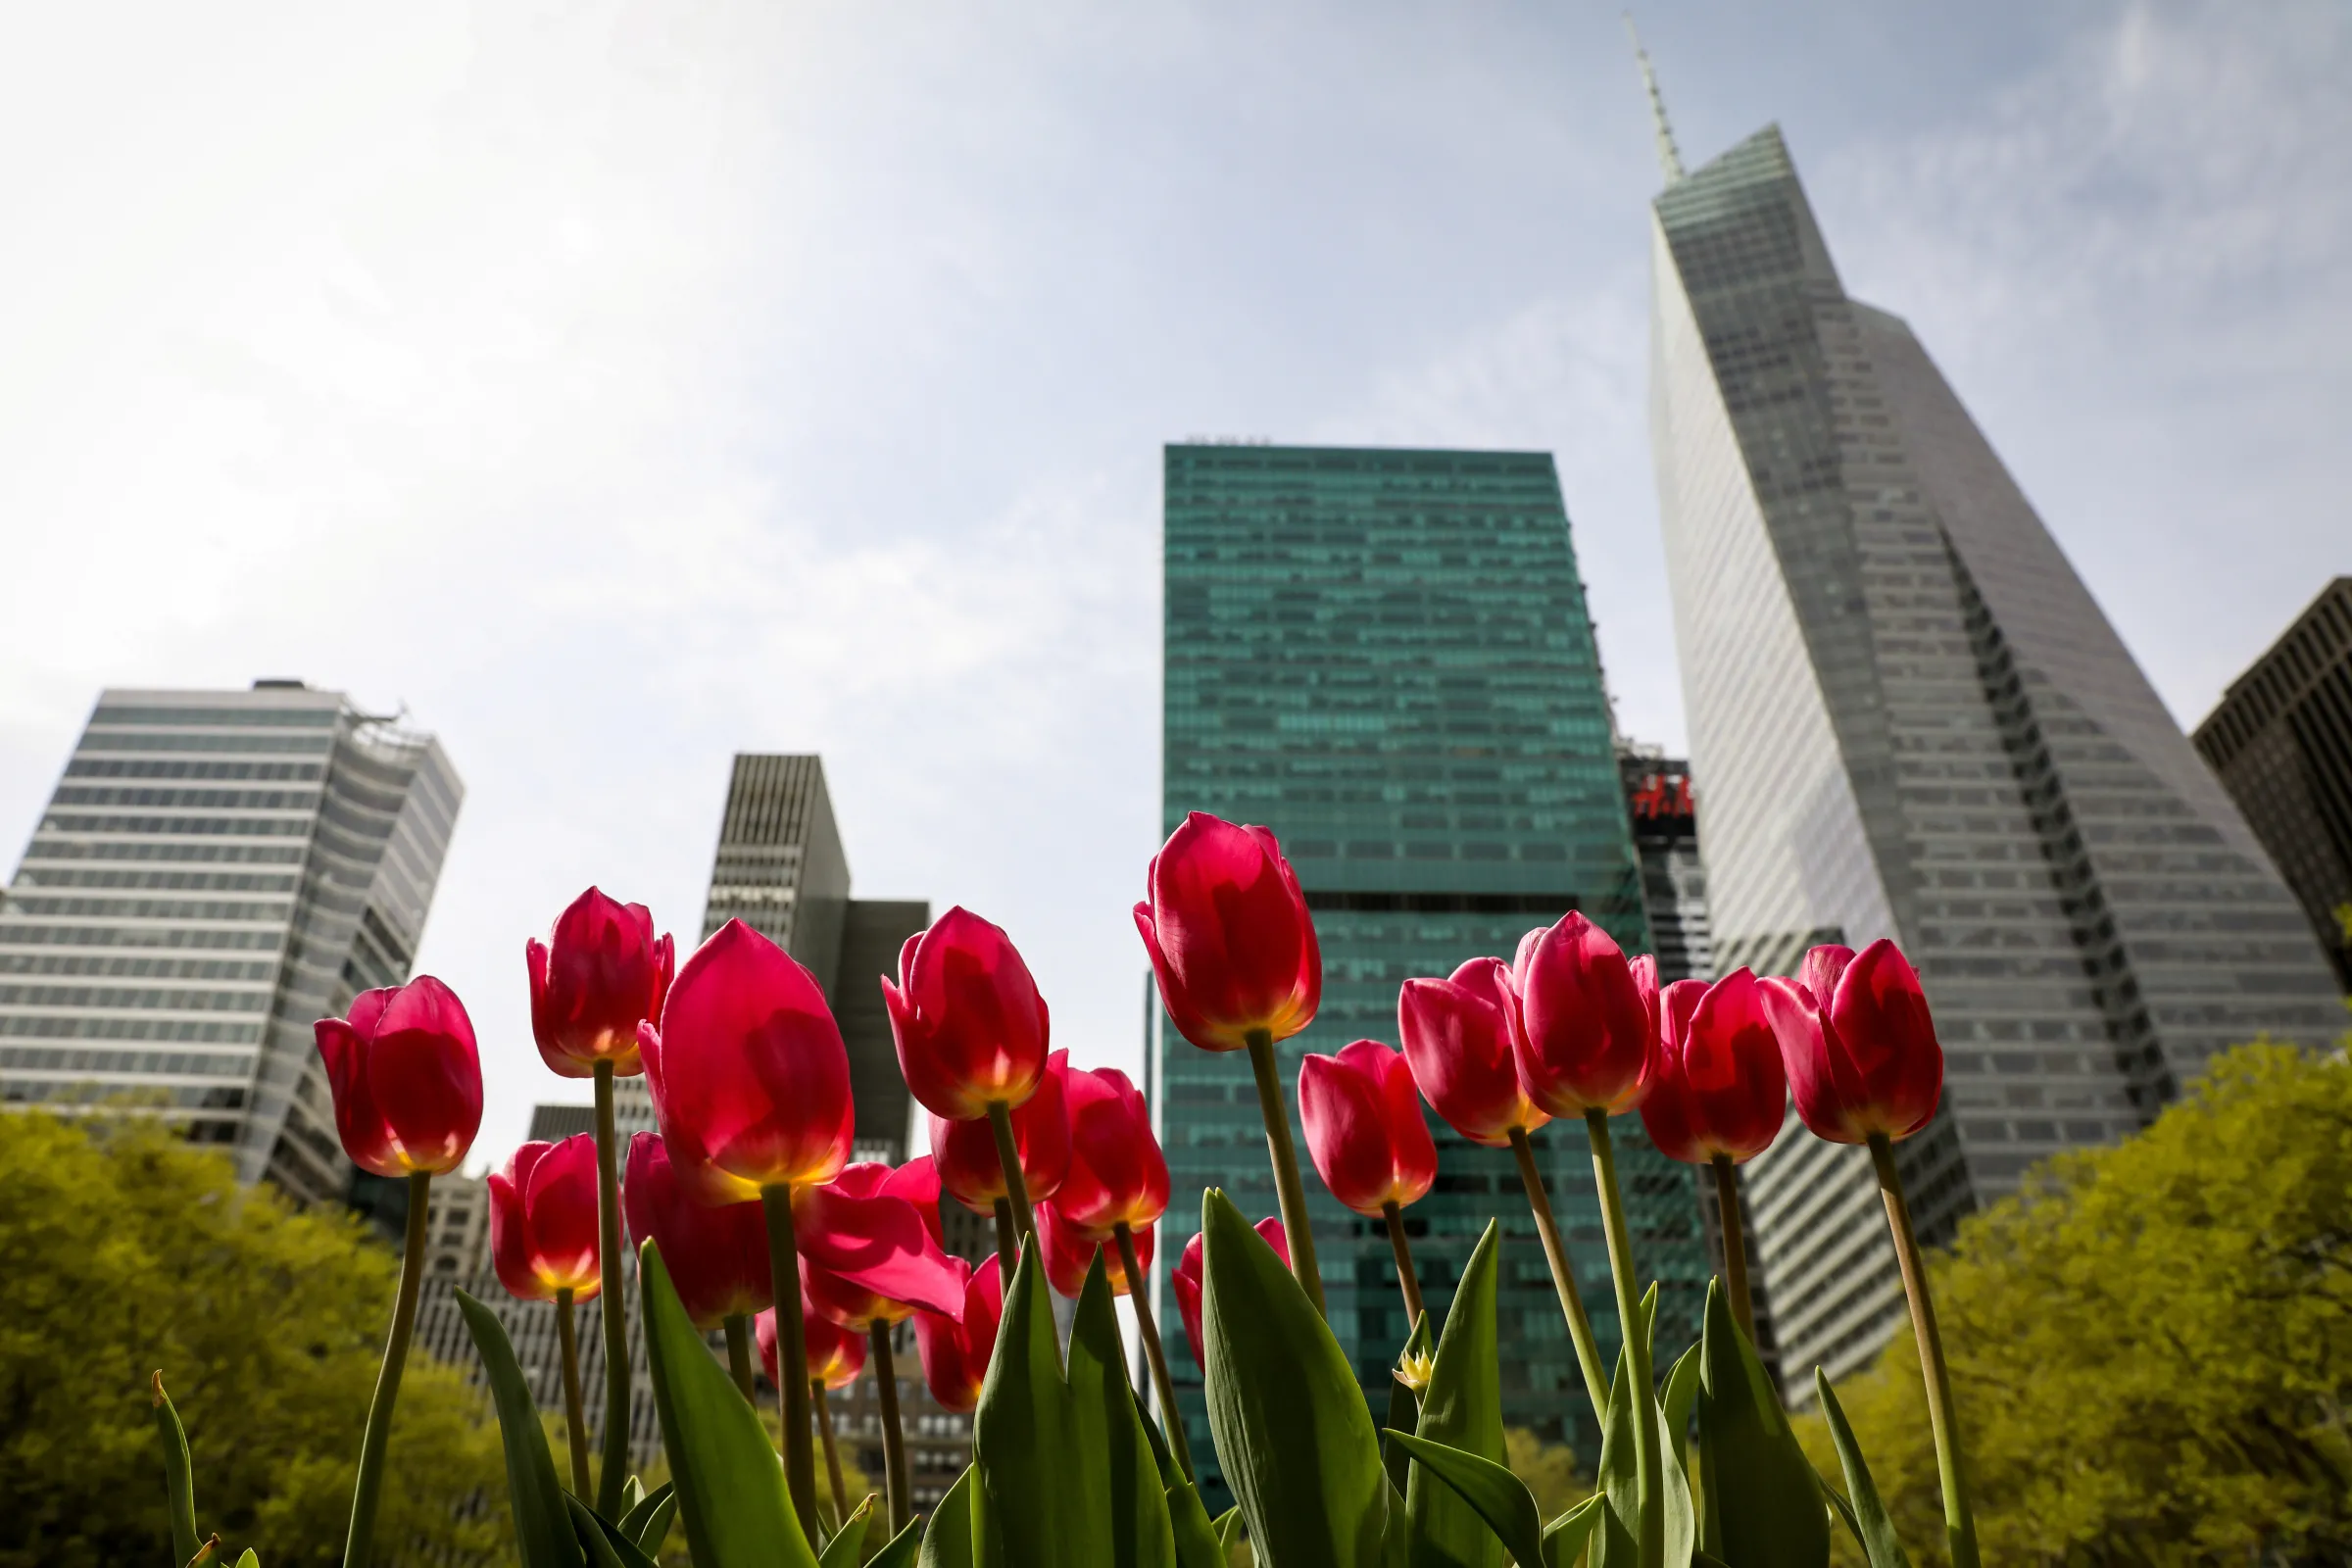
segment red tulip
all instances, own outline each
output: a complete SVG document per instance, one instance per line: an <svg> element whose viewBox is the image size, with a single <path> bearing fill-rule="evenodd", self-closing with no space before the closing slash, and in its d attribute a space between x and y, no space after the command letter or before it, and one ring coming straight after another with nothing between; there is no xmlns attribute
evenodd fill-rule
<svg viewBox="0 0 2352 1568"><path fill-rule="evenodd" d="M706 1186L714 1176L732 1178L740 1197L770 1184L818 1185L832 1180L851 1154L854 1111L846 1052L837 1026L814 977L781 949L742 921L732 919L686 960L667 996L658 1031L650 1022L639 1027L645 1064L669 1156Z"/></svg>
<svg viewBox="0 0 2352 1568"><path fill-rule="evenodd" d="M1170 837L1150 866L1149 899L1133 911L1169 1015L1186 1039L1210 1052L1243 1049L1252 1031L1263 1030L1279 1042L1311 1023L1319 1004L1323 970L1313 924L1295 875L1268 828L1240 826L1197 810Z"/></svg>
<svg viewBox="0 0 2352 1568"><path fill-rule="evenodd" d="M526 1142L516 1149L504 1169L487 1177L491 1252L498 1278L512 1295L524 1300L555 1300L560 1291L569 1290L578 1303L593 1299L599 1291L597 1153L593 1134L578 1134L557 1143Z"/></svg>
<svg viewBox="0 0 2352 1568"><path fill-rule="evenodd" d="M991 1103L1017 1107L1031 1097L1046 1072L1050 1028L1048 1009L1024 961L1003 929L958 906L907 941L901 953L899 981L880 980L904 1076L913 1097L934 1113L956 1121L985 1117Z"/></svg>
<svg viewBox="0 0 2352 1568"><path fill-rule="evenodd" d="M993 1254L975 1271L959 1257L949 1261L966 1281L961 1319L926 1311L916 1313L914 1330L926 1383L936 1400L947 1410L965 1412L976 1407L993 1352L1004 1306L1000 1263Z"/></svg>
<svg viewBox="0 0 2352 1568"><path fill-rule="evenodd" d="M1807 955L1799 981L1768 980L1760 987L1799 1116L1816 1135L1831 1142L1863 1143L1879 1133L1899 1141L1927 1126L1941 1097L1942 1054L1917 973L1892 943L1880 939L1855 956L1840 948L1817 948Z"/></svg>
<svg viewBox="0 0 2352 1568"><path fill-rule="evenodd" d="M1446 980L1419 978L1404 981L1399 993L1399 1025L1404 1054L1419 1090L1440 1115L1462 1136L1490 1148L1507 1146L1513 1129L1534 1131L1551 1118L1529 1099L1520 1079L1518 1005L1509 968L1499 958L1484 957L1467 960Z"/></svg>
<svg viewBox="0 0 2352 1568"><path fill-rule="evenodd" d="M1409 1205L1428 1193L1437 1173L1437 1156L1410 1067L1402 1054L1371 1040L1358 1040L1333 1056L1306 1054L1298 1077L1300 1117L1313 1162L1329 1190L1346 1207L1368 1216L1382 1215L1387 1204Z"/></svg>
<svg viewBox="0 0 2352 1568"><path fill-rule="evenodd" d="M482 1087L476 1040L464 1006L445 984L426 974L399 987L367 991L355 998L347 1019L327 1018L316 1022L315 1034L330 1086L339 1136L349 1157L361 1168L382 1177L452 1172L463 1162L477 1132L482 1108Z"/></svg>
<svg viewBox="0 0 2352 1568"><path fill-rule="evenodd" d="M1067 1086L1070 1154L1068 1172L1053 1199L1058 1214L1084 1234L1105 1239L1122 1221L1140 1233L1164 1213L1170 1198L1170 1177L1142 1095L1124 1073L1114 1068L1069 1071Z"/></svg>
<svg viewBox="0 0 2352 1568"><path fill-rule="evenodd" d="M801 1261L803 1297L814 1309L844 1327L864 1330L877 1322L897 1324L920 1307L953 1315L961 1311L962 1287L908 1194L919 1195L933 1177L927 1166L905 1176L880 1163L862 1162L846 1167L831 1185L801 1190L795 1193L794 1215Z"/></svg>
<svg viewBox="0 0 2352 1568"><path fill-rule="evenodd" d="M821 1382L828 1390L839 1390L855 1382L864 1369L868 1348L865 1335L843 1327L804 1308L804 1339L809 1382ZM778 1363L779 1350L773 1307L760 1312L755 1320L755 1341L770 1384L781 1387Z"/></svg>
<svg viewBox="0 0 2352 1568"><path fill-rule="evenodd" d="M1049 1281L1058 1294L1074 1300L1080 1293L1098 1248L1102 1250L1111 1291L1119 1297L1129 1294L1130 1286L1119 1248L1108 1240L1089 1235L1059 1211L1057 1200L1038 1204L1035 1213L1040 1250ZM1153 1254L1153 1227L1149 1224L1132 1229L1139 1263L1148 1271Z"/></svg>
<svg viewBox="0 0 2352 1568"><path fill-rule="evenodd" d="M544 1060L553 1071L567 1077L591 1077L597 1060L611 1060L618 1077L640 1073L639 1024L660 1019L674 968L674 947L668 934L656 938L649 909L641 905L621 906L592 886L561 913L544 945L535 939L526 943L533 1033Z"/></svg>
<svg viewBox="0 0 2352 1568"><path fill-rule="evenodd" d="M1202 1332L1202 1294L1203 1243L1198 1232L1189 1241L1171 1274L1170 1279L1194 1360L1205 1371ZM1256 1223L1255 1231L1288 1265L1291 1261L1286 1233L1278 1217L1269 1216Z"/></svg>
<svg viewBox="0 0 2352 1568"><path fill-rule="evenodd" d="M1028 1195L1034 1202L1054 1196L1065 1178L1071 1156L1066 1106L1067 1052L1052 1052L1047 1071L1031 1098L1008 1115ZM930 1149L941 1187L966 1208L983 1215L993 1214L995 1200L1007 1195L992 1127L985 1121L955 1121L931 1112L928 1122Z"/></svg>
<svg viewBox="0 0 2352 1568"><path fill-rule="evenodd" d="M1661 1058L1657 1078L1640 1110L1654 1145L1671 1158L1704 1165L1720 1154L1741 1162L1771 1147L1785 1120L1788 1088L1776 1034L1766 1008L1763 987L1744 966L1710 986L1690 979L1669 985L1661 996Z"/></svg>
<svg viewBox="0 0 2352 1568"><path fill-rule="evenodd" d="M681 1304L696 1325L709 1331L730 1315L755 1313L772 1303L772 1282L763 1214L758 1201L710 1204L698 1198L688 1177L675 1166L661 1136L639 1131L628 1148L622 1203L632 1241L641 1246L648 1239L656 1241Z"/></svg>
<svg viewBox="0 0 2352 1568"><path fill-rule="evenodd" d="M1530 1097L1554 1115L1569 1116L1596 1108L1612 1114L1636 1108L1646 1090L1657 1056L1649 1017L1629 962L1612 937L1573 910L1550 928L1530 933L1521 946L1512 980L1521 1003L1521 1071Z"/></svg>

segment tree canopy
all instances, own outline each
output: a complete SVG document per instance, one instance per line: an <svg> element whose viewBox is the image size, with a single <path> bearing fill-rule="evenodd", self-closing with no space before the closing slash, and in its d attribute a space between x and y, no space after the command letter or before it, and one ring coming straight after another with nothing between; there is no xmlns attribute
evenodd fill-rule
<svg viewBox="0 0 2352 1568"><path fill-rule="evenodd" d="M1954 1250L1930 1268L1977 1499L1984 1560L2002 1563L2136 1564L2339 1560L2352 1548L2352 1065L2260 1043L2227 1054L2146 1131L2119 1146L2062 1155L2035 1171L2020 1195L1964 1223ZM1936 1479L1917 1356L1905 1330L1872 1370L1838 1391L1915 1562L1945 1561ZM1819 1417L1799 1423L1810 1454L1829 1478L1840 1473Z"/></svg>
<svg viewBox="0 0 2352 1568"><path fill-rule="evenodd" d="M271 1190L237 1188L227 1162L140 1118L83 1125L30 1112L0 1117L0 1568L166 1563L172 1552L148 1376L159 1367L189 1433L200 1530L219 1533L233 1554L250 1544L269 1568L339 1562L363 1427L393 1301L398 1259L350 1215L296 1211ZM503 1460L484 1403L454 1369L412 1355L400 1396L377 1537L379 1561L465 1562L502 1551L507 1529Z"/></svg>

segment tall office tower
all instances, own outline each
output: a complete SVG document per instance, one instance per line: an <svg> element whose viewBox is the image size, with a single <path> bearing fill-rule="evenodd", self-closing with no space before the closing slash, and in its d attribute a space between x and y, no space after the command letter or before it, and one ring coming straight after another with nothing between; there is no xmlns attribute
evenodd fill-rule
<svg viewBox="0 0 2352 1568"><path fill-rule="evenodd" d="M2341 1024L2332 982L2290 897L2245 821L2191 748L2017 485L1903 321L1845 295L1778 129L1770 126L1685 178L1660 119L1667 185L1653 205L1652 432L1718 967L1788 973L1810 943L1895 938L1920 969L1946 1052L1946 1097L1937 1122L1897 1149L1923 1233L1933 1243L2053 1151L2113 1140L2142 1126L2215 1050L2261 1033L2318 1041ZM1865 1151L1791 1135L1750 1168L1760 1255L1788 1367L1850 1370L1874 1352L1900 1318L1899 1287Z"/></svg>
<svg viewBox="0 0 2352 1568"><path fill-rule="evenodd" d="M149 1105L198 1139L232 1151L241 1180L269 1179L302 1201L342 1200L353 1185L314 1040L314 1020L346 1010L356 992L407 979L464 791L437 741L296 681L260 681L249 691L107 690L100 698L0 907L0 1099L13 1105L79 1106L113 1099Z"/></svg>
<svg viewBox="0 0 2352 1568"><path fill-rule="evenodd" d="M1298 1059L1366 1036L1396 1044L1398 987L1409 976L1443 976L1478 955L1512 956L1523 933L1580 908L1637 953L1650 940L1598 661L1553 464L1544 454L1175 445L1165 451L1164 827L1171 831L1192 808L1269 827L1280 837L1316 921L1325 976L1315 1023L1280 1052L1286 1102L1294 1106ZM1467 1145L1431 1118L1442 1157L1439 1184L1405 1220L1433 1313L1442 1310L1490 1217L1503 1222L1500 1325L1506 1421L1597 1456L1580 1376L1509 1152ZM1152 1095L1176 1192L1158 1246L1171 1262L1198 1228L1200 1190L1220 1186L1254 1219L1277 1208L1250 1070L1241 1054L1208 1054L1184 1043L1153 1011ZM1332 1325L1381 1410L1407 1327L1384 1228L1341 1208L1305 1173ZM1677 1347L1691 1340L1705 1268L1689 1172L1660 1158L1630 1116L1614 1123L1628 1165L1637 1255L1666 1286L1657 1342ZM1618 1334L1608 1278L1584 1128L1553 1123L1534 1138L1607 1355ZM1200 1373L1180 1348L1172 1358L1196 1458L1211 1455ZM1155 1283L1161 1322L1176 1322L1163 1272Z"/></svg>
<svg viewBox="0 0 2352 1568"><path fill-rule="evenodd" d="M2352 988L2352 576L2338 576L2256 663L2230 685L2223 701L2194 733L2195 746L2215 770L2280 869L2335 966L2340 985Z"/></svg>

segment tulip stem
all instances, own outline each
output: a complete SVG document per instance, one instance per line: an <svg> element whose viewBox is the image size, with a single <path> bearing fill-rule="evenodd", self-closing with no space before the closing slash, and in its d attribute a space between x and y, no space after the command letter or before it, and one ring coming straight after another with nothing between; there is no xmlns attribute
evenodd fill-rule
<svg viewBox="0 0 2352 1568"><path fill-rule="evenodd" d="M836 1442L826 1387L821 1380L811 1379L808 1385L825 1456L834 1502L834 1511L837 1530L841 1521L846 1520L850 1510L844 1474Z"/></svg>
<svg viewBox="0 0 2352 1568"><path fill-rule="evenodd" d="M1133 1309L1160 1407L1161 1425L1182 1472L1189 1482L1197 1479L1186 1431L1176 1401L1164 1350L1149 1301L1149 1285L1129 1223L1120 1220L1113 1229Z"/></svg>
<svg viewBox="0 0 2352 1568"><path fill-rule="evenodd" d="M585 1502L592 1490L592 1485L574 1312L574 1293L571 1287L559 1288L555 1301L560 1344L566 1425L573 1493Z"/></svg>
<svg viewBox="0 0 2352 1568"><path fill-rule="evenodd" d="M619 1519L626 1479L630 1413L630 1367L624 1312L622 1279L624 1271L618 1159L614 1104L614 1062L607 1057L594 1062L595 1126L599 1184L599 1257L606 1394L606 1407L596 1511L607 1519Z"/></svg>
<svg viewBox="0 0 2352 1568"><path fill-rule="evenodd" d="M1328 1316L1306 1202L1291 1132L1286 1100L1281 1090L1274 1040L1269 1029L1259 1028L1247 1031L1247 1048L1251 1063L1277 1189L1278 1202L1294 1271L1319 1316Z"/></svg>
<svg viewBox="0 0 2352 1568"><path fill-rule="evenodd" d="M1383 1217L1395 1257L1400 1288L1408 1313L1408 1338L1413 1324L1417 1324L1426 1310L1415 1267L1404 1231L1400 1204L1393 1200L1383 1204Z"/></svg>
<svg viewBox="0 0 2352 1568"><path fill-rule="evenodd" d="M779 1352L779 1383L786 1476L793 1502L808 1535L813 1540L818 1519L811 1444L808 1363L797 1241L794 1224L792 1184L780 1183L762 1187L761 1200L768 1235L773 1298Z"/></svg>
<svg viewBox="0 0 2352 1568"><path fill-rule="evenodd" d="M1623 1347L1630 1370L1630 1394L1638 1402L1634 1414L1639 1510L1639 1561L1647 1568L1664 1561L1664 1496L1658 1421L1653 1414L1656 1396L1649 1345L1605 1108L1591 1107L1586 1116L1617 1300Z"/></svg>
<svg viewBox="0 0 2352 1568"><path fill-rule="evenodd" d="M1962 1463L1950 1376L1911 1217L1887 1134L1874 1132L1869 1139L1869 1147L1896 1249L1926 1386L1932 1431L1939 1474L1949 1549L1954 1568L1977 1568L1980 1560L1972 1508Z"/></svg>
<svg viewBox="0 0 2352 1568"><path fill-rule="evenodd" d="M894 1359L893 1325L878 1319L869 1326L870 1359L874 1367L883 1432L887 1500L891 1516L893 1536L905 1529L911 1517L908 1469L902 1429Z"/></svg>
<svg viewBox="0 0 2352 1568"><path fill-rule="evenodd" d="M1748 1276L1737 1167L1731 1155L1717 1152L1712 1160L1724 1249L1726 1282L1735 1322L1753 1347L1756 1340L1750 1286Z"/></svg>
<svg viewBox="0 0 2352 1568"><path fill-rule="evenodd" d="M430 1173L418 1171L408 1176L408 1207L403 1259L390 1331L366 1424L343 1561L345 1568L364 1568L368 1559L391 1424L414 1325L427 1244Z"/></svg>
<svg viewBox="0 0 2352 1568"><path fill-rule="evenodd" d="M1008 1105L992 1101L987 1106L987 1115L994 1136L1007 1199L1018 1236L1026 1239L1035 1236L1034 1219ZM1007 1290L1011 1275L1006 1274Z"/></svg>
<svg viewBox="0 0 2352 1568"><path fill-rule="evenodd" d="M1605 1424L1610 1383L1602 1368L1594 1336L1551 1205L1525 1128L1513 1127L1510 1132L1510 1143L1574 1346L1596 1422Z"/></svg>
<svg viewBox="0 0 2352 1568"><path fill-rule="evenodd" d="M757 1408L755 1374L753 1358L753 1327L750 1315L742 1313L731 1313L724 1316L723 1325L731 1373L737 1386L747 1400Z"/></svg>
<svg viewBox="0 0 2352 1568"><path fill-rule="evenodd" d="M998 1251L1001 1268L1001 1283L1011 1281L1015 1276L1019 1246L1017 1226L1009 1198L1000 1197L995 1200L994 1206Z"/></svg>

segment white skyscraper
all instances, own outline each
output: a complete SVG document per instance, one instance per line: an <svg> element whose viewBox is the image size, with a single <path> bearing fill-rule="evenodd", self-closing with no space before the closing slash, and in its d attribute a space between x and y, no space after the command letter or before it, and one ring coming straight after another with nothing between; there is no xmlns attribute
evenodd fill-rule
<svg viewBox="0 0 2352 1568"><path fill-rule="evenodd" d="M1777 128L1768 128L1685 177L1659 119L1668 180L1653 220L1652 429L1718 971L1788 972L1809 943L1895 938L1920 969L1946 1051L1946 1095L1937 1122L1897 1150L1926 1238L1944 1241L1969 1209L2013 1191L2025 1169L2057 1150L2111 1141L2146 1123L2214 1051L2261 1034L2321 1043L2344 1025L2334 983L2279 876L1953 392L1901 319L1846 297ZM1869 1357L1900 1319L1899 1288L1865 1152L1791 1134L1751 1167L1750 1200L1791 1393L1806 1394L1815 1363L1837 1374Z"/></svg>
<svg viewBox="0 0 2352 1568"><path fill-rule="evenodd" d="M341 1200L351 1184L313 1033L315 1019L346 1010L356 993L408 978L464 790L437 742L298 682L262 681L248 692L110 690L102 694L0 906L0 1102L64 1108L114 1103L150 1110L233 1152L241 1180L269 1179L304 1201Z"/></svg>

